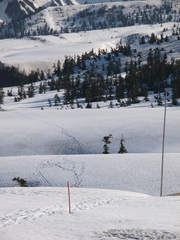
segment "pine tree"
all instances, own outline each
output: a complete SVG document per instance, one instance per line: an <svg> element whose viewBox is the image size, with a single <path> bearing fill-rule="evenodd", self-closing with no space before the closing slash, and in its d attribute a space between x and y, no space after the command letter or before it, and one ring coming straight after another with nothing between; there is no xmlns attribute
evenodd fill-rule
<svg viewBox="0 0 180 240"><path fill-rule="evenodd" d="M39 94L42 94L43 90L42 82L41 84L40 82L39 89Z"/></svg>
<svg viewBox="0 0 180 240"><path fill-rule="evenodd" d="M157 38L157 36L153 33L152 33L150 38L149 43L152 44L156 42Z"/></svg>
<svg viewBox="0 0 180 240"><path fill-rule="evenodd" d="M73 80L70 79L70 75L66 75L64 78L65 80L64 95L64 104L73 104L74 100L75 95L74 97L74 95Z"/></svg>
<svg viewBox="0 0 180 240"><path fill-rule="evenodd" d="M118 153L124 154L122 153L127 153L127 151L124 145L125 139L123 138L123 134L121 137L120 144L120 148Z"/></svg>
<svg viewBox="0 0 180 240"><path fill-rule="evenodd" d="M145 37L143 35L142 38L141 38L139 43L142 44L146 44L145 39Z"/></svg>
<svg viewBox="0 0 180 240"><path fill-rule="evenodd" d="M105 136L102 141L105 143L103 147L104 147L104 151L103 154L109 154L109 149L108 145L111 143L110 138L112 138L112 134L108 135L110 136Z"/></svg>
<svg viewBox="0 0 180 240"><path fill-rule="evenodd" d="M40 80L41 80L45 79L45 75L43 71L41 69L40 76Z"/></svg>
<svg viewBox="0 0 180 240"><path fill-rule="evenodd" d="M34 97L35 93L34 94L35 89L32 83L30 84L32 85L28 86L28 97L30 98Z"/></svg>
<svg viewBox="0 0 180 240"><path fill-rule="evenodd" d="M61 101L60 100L60 96L59 98L58 94L55 94L54 98L55 106L57 106Z"/></svg>
<svg viewBox="0 0 180 240"><path fill-rule="evenodd" d="M42 86L43 93L45 94L46 93L47 85L45 81Z"/></svg>
<svg viewBox="0 0 180 240"><path fill-rule="evenodd" d="M16 181L19 185L21 187L27 187L28 185L27 186L27 181L23 179L18 177L14 177L12 180L12 181Z"/></svg>
<svg viewBox="0 0 180 240"><path fill-rule="evenodd" d="M109 108L114 108L113 102L111 101L110 100Z"/></svg>
<svg viewBox="0 0 180 240"><path fill-rule="evenodd" d="M172 92L172 104L174 105L178 105L178 90L177 83L175 82L173 83Z"/></svg>
<svg viewBox="0 0 180 240"><path fill-rule="evenodd" d="M0 88L0 109L1 107L1 106L4 102L4 93L3 88Z"/></svg>
<svg viewBox="0 0 180 240"><path fill-rule="evenodd" d="M92 105L89 101L86 106L86 108L92 108Z"/></svg>

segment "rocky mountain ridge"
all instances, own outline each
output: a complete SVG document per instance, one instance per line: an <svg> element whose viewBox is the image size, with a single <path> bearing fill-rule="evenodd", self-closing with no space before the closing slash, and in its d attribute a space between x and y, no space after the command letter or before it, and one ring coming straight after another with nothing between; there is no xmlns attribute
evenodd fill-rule
<svg viewBox="0 0 180 240"><path fill-rule="evenodd" d="M10 21L15 21L23 19L28 16L29 16L46 8L52 6L58 6L69 5L73 5L73 2L70 0L65 1L59 0L34 0L0 0L0 21L6 23L7 19Z"/></svg>

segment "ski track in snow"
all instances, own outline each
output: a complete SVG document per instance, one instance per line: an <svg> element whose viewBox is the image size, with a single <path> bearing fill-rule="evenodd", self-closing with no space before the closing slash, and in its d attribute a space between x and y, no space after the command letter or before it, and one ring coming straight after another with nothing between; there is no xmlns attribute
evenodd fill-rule
<svg viewBox="0 0 180 240"><path fill-rule="evenodd" d="M4 227L11 224L12 223L16 224L20 224L23 220L34 220L43 216L44 215L50 215L58 213L63 213L66 209L60 206L51 206L48 208L44 208L44 209L39 208L28 210L24 210L20 209L13 213L7 214L6 216L2 216L0 219L0 227Z"/></svg>
<svg viewBox="0 0 180 240"><path fill-rule="evenodd" d="M67 157L62 157L64 158L60 161L58 161L59 156L55 159L51 159L47 158L41 162L36 165L36 171L38 175L42 180L45 184L45 186L53 186L47 179L45 176L45 173L43 173L45 169L55 167L72 174L73 178L73 187L80 187L82 182L81 176L83 175L84 171L84 164L82 163L77 163L73 161L67 159Z"/></svg>
<svg viewBox="0 0 180 240"><path fill-rule="evenodd" d="M42 216L47 215L60 214L67 213L67 206L53 205L55 206L50 206L42 208L28 209L29 210L23 209L19 209L16 211L0 217L0 227L4 227L11 224L19 224L24 220L35 220L42 217ZM111 198L107 199L102 199L104 200L97 198L92 199L88 198L85 200L74 205L72 209L72 213L74 213L78 211L82 211L95 208L96 207L103 205L111 204L112 203L130 199L132 197L122 196L120 197L116 197L112 199ZM143 197L138 197L141 198Z"/></svg>
<svg viewBox="0 0 180 240"><path fill-rule="evenodd" d="M96 232L92 232L91 238L96 239L118 239L135 240L139 239L140 240L160 240L167 239L165 240L171 239L176 240L180 239L180 236L176 233L172 233L168 231L153 229L123 229L111 229L103 231ZM66 204L52 205L46 205L48 206L38 207L34 207L33 209L29 209L27 206L25 207L22 206L21 208L0 217L0 229L7 226L19 224L23 224L23 221L34 221L40 218L47 216L59 215L68 214L67 208ZM147 196L132 196L120 195L122 196L117 196L106 198L101 198L90 196L92 197L84 197L79 201L75 203L72 209L72 213L76 213L80 211L86 211L106 205L117 203L124 201L133 199L138 198L139 200ZM31 195L38 195L43 197L47 194L38 190L33 191L28 193ZM9 190L0 190L6 193L17 194L15 191ZM24 189L20 189L18 193L24 195ZM65 198L66 196L62 194L61 198ZM51 195L51 191L47 193Z"/></svg>
<svg viewBox="0 0 180 240"><path fill-rule="evenodd" d="M84 164L82 163L77 163L73 161L67 159L67 157L64 157L62 161L53 163L48 162L50 166L54 166L61 169L61 170L66 171L72 173L74 181L73 187L80 187L82 182L81 176L83 175L84 171Z"/></svg>
<svg viewBox="0 0 180 240"><path fill-rule="evenodd" d="M46 159L39 163L37 163L36 167L36 171L41 180L43 181L46 186L53 186L51 184L43 174L42 171L45 166L46 168L47 163L46 165L47 159L46 157Z"/></svg>
<svg viewBox="0 0 180 240"><path fill-rule="evenodd" d="M68 138L72 139L75 143L76 145L77 143L77 149L78 153L81 153L82 154L86 152L82 149L85 149L85 145L84 147L83 144L78 141L75 137L69 134L67 130L62 127L55 124L50 123L43 120L38 119L30 117L26 117L24 114L17 112L16 112L17 114L22 116L23 118L28 119L32 119L32 120L41 122L49 126L52 126L57 128L60 129L62 134ZM69 154L72 154L73 153L73 149L71 147L69 150Z"/></svg>

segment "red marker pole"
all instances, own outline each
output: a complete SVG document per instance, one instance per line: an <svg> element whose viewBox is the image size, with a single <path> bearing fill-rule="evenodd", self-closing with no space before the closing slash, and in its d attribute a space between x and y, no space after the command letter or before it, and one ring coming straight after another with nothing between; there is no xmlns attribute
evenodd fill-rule
<svg viewBox="0 0 180 240"><path fill-rule="evenodd" d="M68 196L69 210L69 215L71 212L71 204L70 191L70 185L68 180L67 182L68 192Z"/></svg>

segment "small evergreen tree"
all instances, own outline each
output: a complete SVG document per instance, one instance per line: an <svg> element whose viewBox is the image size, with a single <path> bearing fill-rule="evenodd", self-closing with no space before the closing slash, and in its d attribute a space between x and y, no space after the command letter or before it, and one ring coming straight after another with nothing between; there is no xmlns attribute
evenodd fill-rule
<svg viewBox="0 0 180 240"><path fill-rule="evenodd" d="M14 177L12 180L12 181L16 181L19 185L21 187L27 187L27 181L18 177Z"/></svg>
<svg viewBox="0 0 180 240"><path fill-rule="evenodd" d="M41 84L40 82L39 89L39 94L42 94L43 90L42 82Z"/></svg>
<svg viewBox="0 0 180 240"><path fill-rule="evenodd" d="M124 154L122 153L127 153L127 151L124 145L125 139L123 138L123 134L121 137L120 144L120 148L118 153Z"/></svg>
<svg viewBox="0 0 180 240"><path fill-rule="evenodd" d="M29 87L28 85L28 93L27 93L29 98L30 98L34 97L35 93L34 94L35 89L32 83L31 83Z"/></svg>
<svg viewBox="0 0 180 240"><path fill-rule="evenodd" d="M142 38L141 38L139 43L142 44L146 44L145 37L143 35Z"/></svg>
<svg viewBox="0 0 180 240"><path fill-rule="evenodd" d="M111 101L109 105L109 108L114 108L113 102Z"/></svg>
<svg viewBox="0 0 180 240"><path fill-rule="evenodd" d="M110 138L112 138L112 134L108 135L110 136L105 136L102 141L105 143L103 147L104 147L104 151L103 154L109 154L109 149L108 145L111 143Z"/></svg>
<svg viewBox="0 0 180 240"><path fill-rule="evenodd" d="M56 103L59 104L61 101L59 96L57 95L59 94L55 94L54 98Z"/></svg>
<svg viewBox="0 0 180 240"><path fill-rule="evenodd" d="M0 108L1 106L4 102L4 92L2 88L0 88Z"/></svg>
<svg viewBox="0 0 180 240"><path fill-rule="evenodd" d="M178 88L176 83L173 83L172 92L172 104L174 105L178 105Z"/></svg>
<svg viewBox="0 0 180 240"><path fill-rule="evenodd" d="M92 108L92 105L89 101L86 106L86 108Z"/></svg>

